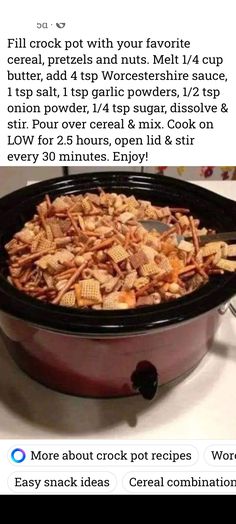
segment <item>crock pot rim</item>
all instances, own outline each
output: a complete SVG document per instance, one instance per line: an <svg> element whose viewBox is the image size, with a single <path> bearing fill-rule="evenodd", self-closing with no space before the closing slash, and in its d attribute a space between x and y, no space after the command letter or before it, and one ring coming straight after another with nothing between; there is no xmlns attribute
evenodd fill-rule
<svg viewBox="0 0 236 524"><path fill-rule="evenodd" d="M119 311L100 311L72 309L43 303L24 294L13 287L1 276L0 281L0 309L14 317L18 318L54 331L85 335L121 335L126 333L135 334L173 325L196 317L219 306L233 296L236 292L236 274L226 274L219 277L215 277L207 284L195 292L171 302L155 306L150 306L127 310L125 314ZM77 182L81 186L93 180L97 188L101 184L106 190L106 186L111 186L111 178L117 184L123 187L121 182L127 179L144 183L162 181L164 177L156 174L152 175L133 172L98 172L76 175L61 179L55 178L22 188L0 199L0 214L10 206L14 200L22 196L26 197L30 195L48 193L57 191L66 192L74 192L68 191L70 184ZM231 207L236 216L236 203L232 201L203 188L191 184L191 190L200 197L204 196L215 203L226 204L227 208ZM189 184L187 182L169 178L165 178L165 184L174 187L189 189Z"/></svg>

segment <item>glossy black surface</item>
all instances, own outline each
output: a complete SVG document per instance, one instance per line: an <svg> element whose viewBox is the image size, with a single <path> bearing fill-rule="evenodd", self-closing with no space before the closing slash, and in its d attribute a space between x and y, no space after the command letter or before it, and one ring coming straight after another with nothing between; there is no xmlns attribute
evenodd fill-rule
<svg viewBox="0 0 236 524"><path fill-rule="evenodd" d="M11 286L5 279L7 273L6 258L6 253L3 246L24 223L31 218L35 211L35 206L42 201L47 192L52 198L64 193L83 193L87 191L95 191L99 186L108 191L135 195L137 198L148 199L154 204L167 205L174 207L189 207L194 215L200 218L204 226L221 231L229 231L235 229L236 223L236 203L206 190L189 183L153 174L121 173L100 173L77 175L62 179L49 180L19 190L4 197L0 201L0 309L16 317L37 325L59 331L93 336L100 335L110 335L143 332L181 322L192 318L218 306L236 293L236 274L228 273L222 276L212 277L209 283L197 291L187 296L166 304L135 309L123 312L115 311L99 311L72 309L42 303L27 296Z"/></svg>

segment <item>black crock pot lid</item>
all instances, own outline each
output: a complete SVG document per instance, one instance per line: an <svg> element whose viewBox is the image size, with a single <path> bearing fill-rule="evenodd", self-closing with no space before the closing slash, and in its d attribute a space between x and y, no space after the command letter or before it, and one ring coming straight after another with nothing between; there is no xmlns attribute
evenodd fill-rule
<svg viewBox="0 0 236 524"><path fill-rule="evenodd" d="M211 281L195 292L171 302L154 306L150 306L127 310L123 312L117 311L103 311L83 310L45 304L22 293L8 283L4 277L0 276L0 309L6 313L30 323L48 329L68 333L96 336L135 334L142 333L180 323L194 318L216 308L233 296L236 292L236 274L225 274L225 275L212 277ZM61 180L54 179L21 189L7 196L0 200L0 211L9 207L22 196L29 197L33 194L43 195L48 192L60 193L71 192L75 186L76 178L82 193L100 185L105 188L111 184L109 172L109 184L107 184L107 175L97 173L92 177L82 175ZM221 202L225 199L225 204L233 202L204 189L192 185L190 190L195 192L198 198L208 195L210 200ZM145 184L151 178L152 183L157 181L158 176L146 175L140 175L128 173L123 174L131 180L136 180ZM165 184L186 188L190 184L174 179L165 179ZM120 185L122 188L122 173L111 173L115 183L112 187L116 186L118 176Z"/></svg>

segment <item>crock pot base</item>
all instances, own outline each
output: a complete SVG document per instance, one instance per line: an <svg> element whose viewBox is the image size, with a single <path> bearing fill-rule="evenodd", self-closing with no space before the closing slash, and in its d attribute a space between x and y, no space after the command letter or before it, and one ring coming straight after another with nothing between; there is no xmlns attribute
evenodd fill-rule
<svg viewBox="0 0 236 524"><path fill-rule="evenodd" d="M43 362L28 354L21 344L12 341L5 335L3 335L8 350L11 356L21 370L29 376L30 378L51 390L72 396L90 399L101 399L105 400L118 399L140 395L140 393L134 390L131 384L124 384L121 391L121 387L118 392L112 385L104 384L98 381L94 381L85 376L72 375L71 370L69 374L63 371L63 385L59 375L57 369L47 365ZM175 386L180 381L190 374L198 366L205 356L212 343L211 339L198 358L190 367L168 381L162 383L160 386L169 385ZM107 392L109 389L109 395ZM158 390L156 397L158 396Z"/></svg>

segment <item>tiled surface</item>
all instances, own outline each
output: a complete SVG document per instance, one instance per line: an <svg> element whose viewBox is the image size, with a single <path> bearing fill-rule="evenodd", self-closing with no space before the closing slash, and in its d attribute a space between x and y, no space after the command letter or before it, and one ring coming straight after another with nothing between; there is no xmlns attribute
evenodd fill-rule
<svg viewBox="0 0 236 524"><path fill-rule="evenodd" d="M112 167L100 166L97 167L93 166L82 167L80 166L71 166L68 168L69 174L77 174L86 172L91 173L95 171L105 172L114 171L132 171L141 172L141 167L137 167L133 166L134 167L127 167L129 166L122 168L123 167L110 166Z"/></svg>
<svg viewBox="0 0 236 524"><path fill-rule="evenodd" d="M180 166L176 167L172 166L170 167L145 167L144 172L154 173L161 172L164 176L168 176L185 180L204 180L204 179L224 181L231 180L236 180L236 167L221 166L223 167L211 167L207 166L203 167L199 166Z"/></svg>
<svg viewBox="0 0 236 524"><path fill-rule="evenodd" d="M49 168L41 167L37 167L33 168L29 167L24 168L22 167L0 167L0 197L15 190L25 186L28 180L41 180L53 178L62 175L62 169L59 167L47 167Z"/></svg>

